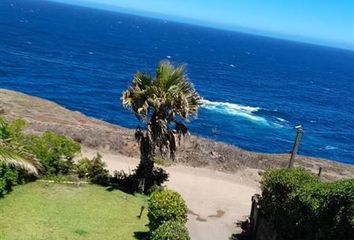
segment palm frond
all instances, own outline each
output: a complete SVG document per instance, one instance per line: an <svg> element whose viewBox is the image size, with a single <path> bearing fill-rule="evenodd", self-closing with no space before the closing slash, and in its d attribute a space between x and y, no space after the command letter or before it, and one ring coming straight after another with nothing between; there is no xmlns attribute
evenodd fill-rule
<svg viewBox="0 0 354 240"><path fill-rule="evenodd" d="M188 121L188 118L197 114L198 109L201 104L201 98L196 91L193 85L189 80L185 72L185 65L175 66L168 61L161 61L157 68L155 77L139 72L136 73L130 87L123 93L122 100L124 106L132 110L139 120L143 120L147 126L146 132L147 136L143 137L141 129L137 129L137 139L141 147L144 139L148 137L152 147L152 151L155 152L155 147L159 148L161 153L168 149L170 150L170 157L174 160L177 143L175 133L177 133L178 140L187 134L188 130L186 126L181 123L177 123L177 121ZM176 123L176 130L170 128Z"/></svg>
<svg viewBox="0 0 354 240"><path fill-rule="evenodd" d="M0 163L13 166L24 169L25 170L32 174L37 175L41 167L41 166L38 160L33 156L29 154L20 147L19 146L15 147L8 144L4 142L0 142Z"/></svg>
<svg viewBox="0 0 354 240"><path fill-rule="evenodd" d="M128 108L133 110L138 119L143 118L147 116L149 110L149 106L148 102L151 97L152 93L151 89L152 83L152 79L150 75L141 72L137 72L134 77L132 84L123 94L121 98L124 107Z"/></svg>

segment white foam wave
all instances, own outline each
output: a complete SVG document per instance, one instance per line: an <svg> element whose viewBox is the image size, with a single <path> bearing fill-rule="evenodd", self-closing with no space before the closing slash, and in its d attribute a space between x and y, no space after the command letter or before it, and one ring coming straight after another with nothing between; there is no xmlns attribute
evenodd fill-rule
<svg viewBox="0 0 354 240"><path fill-rule="evenodd" d="M281 122L286 122L288 121L284 119L279 117L276 117L277 120Z"/></svg>
<svg viewBox="0 0 354 240"><path fill-rule="evenodd" d="M274 122L272 123L274 127L275 126L277 128L284 128L284 125Z"/></svg>
<svg viewBox="0 0 354 240"><path fill-rule="evenodd" d="M327 145L326 147L325 145L325 150L334 150L338 149L338 147L330 146L332 145Z"/></svg>
<svg viewBox="0 0 354 240"><path fill-rule="evenodd" d="M237 116L248 119L249 120L254 121L259 123L268 124L267 120L265 118L255 115L254 113L260 110L262 108L256 107L246 106L233 103L223 102L216 102L203 99L202 102L202 107L206 109L227 115L232 115Z"/></svg>

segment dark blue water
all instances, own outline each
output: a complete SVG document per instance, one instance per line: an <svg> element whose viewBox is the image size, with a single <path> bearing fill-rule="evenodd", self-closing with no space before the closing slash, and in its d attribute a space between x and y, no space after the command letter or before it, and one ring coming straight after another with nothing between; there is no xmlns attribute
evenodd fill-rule
<svg viewBox="0 0 354 240"><path fill-rule="evenodd" d="M304 126L304 135L300 150L300 154L326 158L354 164L354 52L206 28L110 12L39 1L16 1L0 0L0 87L17 90L52 100L73 110L77 110L91 116L134 129L138 123L133 115L122 108L120 101L121 92L129 85L136 70L152 72L159 61L167 58L176 63L188 63L188 75L205 101L197 119L191 121L190 128L193 133L233 144L249 150L273 153L290 152L295 133L293 126L300 124Z"/></svg>

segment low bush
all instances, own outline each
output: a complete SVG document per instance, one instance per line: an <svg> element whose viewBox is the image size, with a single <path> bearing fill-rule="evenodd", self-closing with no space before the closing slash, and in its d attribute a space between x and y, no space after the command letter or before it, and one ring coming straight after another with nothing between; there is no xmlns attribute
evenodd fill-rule
<svg viewBox="0 0 354 240"><path fill-rule="evenodd" d="M163 169L159 167L155 167L153 163L154 162L140 162L136 169L134 170L133 177L135 180L135 185L132 185L135 187L135 191L137 190L137 186L139 183L140 178L145 180L144 188L144 192L146 193L150 192L150 188L154 186L161 186L164 182L168 180L168 173Z"/></svg>
<svg viewBox="0 0 354 240"><path fill-rule="evenodd" d="M41 163L43 167L42 175L57 175L61 174L65 175L71 173L74 168L74 163L73 158L79 153L81 148L80 144L67 137L50 132L46 132L41 135L35 135L27 136L25 142L25 146L28 151L32 152Z"/></svg>
<svg viewBox="0 0 354 240"><path fill-rule="evenodd" d="M79 178L85 178L89 179L92 183L94 183L106 186L110 183L110 178L109 171L105 168L106 164L102 161L102 157L98 152L97 155L91 160L87 158L82 158L84 159L79 160L75 167L76 168L76 172Z"/></svg>
<svg viewBox="0 0 354 240"><path fill-rule="evenodd" d="M263 177L261 182L262 192L262 196L260 200L260 208L261 214L272 222L280 239L287 239L291 240L300 239L306 240L315 239L321 240L340 239L354 239L354 179L350 180L344 180L331 183L322 183L314 175L303 169L280 169L268 171Z"/></svg>
<svg viewBox="0 0 354 240"><path fill-rule="evenodd" d="M109 179L110 177L109 172L106 168L105 170L106 165L105 162L102 161L102 157L98 152L97 155L89 162L87 176L93 184L94 183L102 185L108 185L109 183Z"/></svg>
<svg viewBox="0 0 354 240"><path fill-rule="evenodd" d="M40 135L24 135L25 121L20 119L12 121L7 121L0 117L0 141L5 142L10 145L18 146L22 150L32 156L32 155L39 160L41 164L40 174L40 178L53 180L57 182L70 181L75 181L79 178L87 178L93 183L106 186L110 184L110 178L109 171L105 168L105 164L102 160L102 156L98 154L92 160L85 158L75 164L74 159L81 151L80 144L67 137L48 131ZM36 176L29 174L24 170L6 166L0 166L0 196L2 196L11 190L13 185L20 183L24 183L36 179Z"/></svg>
<svg viewBox="0 0 354 240"><path fill-rule="evenodd" d="M111 184L118 187L122 190L129 193L133 193L137 192L138 184L138 182L134 174L129 174L124 172L123 170L119 171L116 170L110 178L110 184Z"/></svg>
<svg viewBox="0 0 354 240"><path fill-rule="evenodd" d="M31 181L35 179L35 176L31 175L29 175L26 171L22 169L18 169L13 166L9 166L0 164L0 198L11 191L14 185L23 184L27 182Z"/></svg>
<svg viewBox="0 0 354 240"><path fill-rule="evenodd" d="M80 159L76 164L75 167L77 175L80 178L88 178L88 174L90 163L91 165L91 160L85 157L85 158Z"/></svg>
<svg viewBox="0 0 354 240"><path fill-rule="evenodd" d="M17 168L15 169L17 173L17 183L20 184L24 184L29 182L34 181L39 177L32 174L29 174L27 170L21 169L17 169Z"/></svg>
<svg viewBox="0 0 354 240"><path fill-rule="evenodd" d="M157 167L151 166L153 170L150 170L141 163L139 163L137 169L133 170L132 174L125 173L124 171L115 171L113 176L111 177L110 182L114 184L118 185L123 189L128 192L134 193L135 192L143 192L146 194L152 193L152 188L161 187L164 182L168 180L168 173L164 169ZM144 181L144 186L142 190L140 185L141 181Z"/></svg>
<svg viewBox="0 0 354 240"><path fill-rule="evenodd" d="M21 119L11 121L7 121L0 117L0 141L7 144L10 148L8 149L14 149L14 151L20 149L22 154L27 152L23 150L23 144L25 136L23 132L25 125L25 121ZM17 184L21 184L37 178L33 175L29 174L26 170L14 167L15 166L8 166L0 163L0 197L4 196L7 193L11 191L13 186Z"/></svg>
<svg viewBox="0 0 354 240"><path fill-rule="evenodd" d="M11 191L13 186L17 184L18 176L16 169L15 169L12 167L7 166L3 165L0 165L0 197L2 197L7 193Z"/></svg>
<svg viewBox="0 0 354 240"><path fill-rule="evenodd" d="M149 209L148 213L149 223L149 227L152 232L158 228L161 225L168 221L176 221L184 225L187 221L187 213L188 211L187 206L184 200L179 193L171 190L159 190L161 191L156 191L152 193L149 202Z"/></svg>
<svg viewBox="0 0 354 240"><path fill-rule="evenodd" d="M22 143L24 138L24 133L23 131L26 125L25 121L22 119L18 119L11 121L7 121L4 119L0 117L0 139L5 140L11 142Z"/></svg>
<svg viewBox="0 0 354 240"><path fill-rule="evenodd" d="M168 221L166 222L165 222L156 229L157 230L152 231L150 240L190 240L189 234L187 229L185 225L183 223L176 221Z"/></svg>

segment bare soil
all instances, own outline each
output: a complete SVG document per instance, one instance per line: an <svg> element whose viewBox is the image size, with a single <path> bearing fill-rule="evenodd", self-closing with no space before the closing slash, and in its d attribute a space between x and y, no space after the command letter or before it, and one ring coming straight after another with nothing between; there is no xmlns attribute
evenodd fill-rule
<svg viewBox="0 0 354 240"><path fill-rule="evenodd" d="M166 184L167 187L180 193L185 200L189 209L187 226L192 240L228 240L234 233L240 233L241 229L237 227L235 223L240 220L245 220L247 215L250 213L251 197L256 193L260 192L258 181L260 177L255 169L246 168L233 173L226 173L204 168L198 168L181 165L180 164L164 167L169 174L169 180ZM128 172L137 166L139 159L124 156L120 154L109 152L101 152L103 155L103 159L107 164L108 169L112 172L115 170L122 170ZM84 148L83 151L84 156L91 158L96 155L96 150L92 149Z"/></svg>

